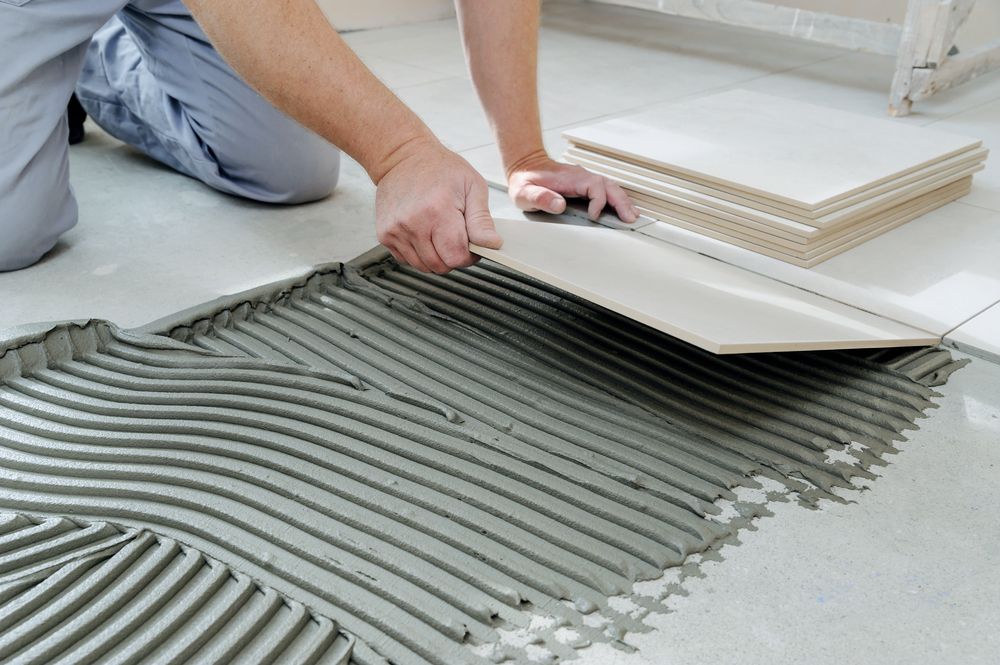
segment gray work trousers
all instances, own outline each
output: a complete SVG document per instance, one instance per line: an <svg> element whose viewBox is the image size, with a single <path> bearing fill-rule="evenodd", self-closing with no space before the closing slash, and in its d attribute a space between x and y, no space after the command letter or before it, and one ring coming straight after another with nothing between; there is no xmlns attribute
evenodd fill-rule
<svg viewBox="0 0 1000 665"><path fill-rule="evenodd" d="M224 192L269 203L299 203L323 198L331 192L338 177L339 153L332 145L286 116L257 94L223 61L180 0L0 0L0 271L27 267L44 255L77 220L77 206L69 181L66 108L74 87L87 113L107 132L170 167Z"/></svg>

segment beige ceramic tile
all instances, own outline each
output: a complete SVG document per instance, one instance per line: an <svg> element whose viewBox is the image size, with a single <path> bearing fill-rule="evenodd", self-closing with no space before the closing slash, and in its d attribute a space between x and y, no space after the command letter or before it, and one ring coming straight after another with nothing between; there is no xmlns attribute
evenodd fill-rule
<svg viewBox="0 0 1000 665"><path fill-rule="evenodd" d="M939 338L924 331L849 307L636 233L597 226L497 218L497 227L505 242L501 251L472 247L480 255L527 274L715 353L729 353L918 345L935 343Z"/></svg>
<svg viewBox="0 0 1000 665"><path fill-rule="evenodd" d="M678 209L664 205L652 197L632 191L631 195L645 208L664 217L663 222L678 219L694 225L781 250L803 258L807 258L844 244L878 229L885 230L896 227L901 218L913 219L913 214L922 214L967 194L970 189L971 180L967 177L908 201L866 221L842 227L834 233L806 241L799 238L786 238L772 233L773 229L767 227L757 228L744 224L737 224L691 211L684 208Z"/></svg>
<svg viewBox="0 0 1000 665"><path fill-rule="evenodd" d="M654 110L566 131L571 141L632 158L647 159L672 173L746 192L811 211L978 146L977 139L894 122L890 119L868 117L742 90L734 90L663 106Z"/></svg>
<svg viewBox="0 0 1000 665"><path fill-rule="evenodd" d="M794 221L772 216L764 220L759 216L747 217L721 210L715 207L702 205L664 192L662 188L647 186L647 180L640 180L635 177L623 177L604 169L593 169L623 186L632 195L655 203L666 212L681 215L690 215L708 222L730 225L736 228L755 229L762 233L779 236L800 244L823 242L839 237L861 225L877 223L894 214L900 208L924 196L932 195L943 187L968 178L981 169L980 165L975 167L960 170L942 177L940 181L920 188L865 215L850 219L835 226L830 226L819 229Z"/></svg>
<svg viewBox="0 0 1000 665"><path fill-rule="evenodd" d="M968 192L968 181L951 187L950 193L927 200L921 204L907 207L894 216L891 222L872 228L866 228L848 238L839 241L818 246L805 251L795 252L775 244L722 231L718 229L650 210L639 203L640 211L663 220L660 224L651 225L640 228L639 232L649 236L668 240L663 231L664 225L672 225L696 232L721 241L805 268L811 268L865 242L915 219L940 207Z"/></svg>
<svg viewBox="0 0 1000 665"><path fill-rule="evenodd" d="M567 161L578 164L630 185L642 185L655 191L665 199L680 205L713 214L725 213L736 217L738 221L750 219L808 237L830 232L833 227L858 221L891 207L906 199L920 195L983 169L983 162L989 151L980 149L962 154L833 204L834 211L827 212L825 207L814 218L772 206L749 197L740 197L720 189L701 187L696 183L664 174L655 170L582 149L572 148L565 153Z"/></svg>
<svg viewBox="0 0 1000 665"><path fill-rule="evenodd" d="M960 350L1000 363L1000 302L974 317L946 335L944 342Z"/></svg>
<svg viewBox="0 0 1000 665"><path fill-rule="evenodd" d="M849 305L941 335L945 335L1000 299L1000 212L953 202L870 240L808 270L683 228L663 224L657 231L658 237L673 244Z"/></svg>

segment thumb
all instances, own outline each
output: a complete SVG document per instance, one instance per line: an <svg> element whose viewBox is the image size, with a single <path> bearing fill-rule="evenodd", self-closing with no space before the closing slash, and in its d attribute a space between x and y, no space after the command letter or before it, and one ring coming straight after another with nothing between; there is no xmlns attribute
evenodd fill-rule
<svg viewBox="0 0 1000 665"><path fill-rule="evenodd" d="M559 214L564 212L566 208L566 200L558 193L545 187L533 184L526 184L517 191L514 195L515 204L521 209L527 211L538 210L554 214Z"/></svg>
<svg viewBox="0 0 1000 665"><path fill-rule="evenodd" d="M495 229L493 219L488 207L488 188L482 180L473 183L467 194L465 209L465 221L469 242L479 246L491 249L499 249L503 243L502 239Z"/></svg>

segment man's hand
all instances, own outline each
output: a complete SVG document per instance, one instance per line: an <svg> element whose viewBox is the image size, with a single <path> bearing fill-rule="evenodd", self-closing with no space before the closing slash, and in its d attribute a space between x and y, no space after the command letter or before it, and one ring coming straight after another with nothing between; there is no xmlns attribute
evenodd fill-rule
<svg viewBox="0 0 1000 665"><path fill-rule="evenodd" d="M638 218L639 212L628 196L620 186L604 177L590 172L581 167L553 161L544 151L538 151L518 161L507 170L508 190L511 197L519 208L526 211L541 211L558 214L566 210L566 197L579 197L589 199L588 215L591 220L596 220L606 205L612 206L622 222L631 223Z"/></svg>
<svg viewBox="0 0 1000 665"><path fill-rule="evenodd" d="M404 152L378 182L376 197L376 231L379 242L386 246L397 260L425 272L443 273L472 264L479 258L469 252L469 242L497 250L503 242L495 230L488 206L488 188L482 177L462 158L431 138L407 145Z"/></svg>

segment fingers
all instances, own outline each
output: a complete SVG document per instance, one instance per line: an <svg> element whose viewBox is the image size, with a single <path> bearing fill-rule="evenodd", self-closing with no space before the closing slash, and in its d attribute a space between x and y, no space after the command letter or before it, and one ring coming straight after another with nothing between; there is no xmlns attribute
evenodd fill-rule
<svg viewBox="0 0 1000 665"><path fill-rule="evenodd" d="M398 243L400 244L385 245L397 262L401 264L411 266L423 272L432 272L421 259L414 248L408 243Z"/></svg>
<svg viewBox="0 0 1000 665"><path fill-rule="evenodd" d="M607 203L606 181L603 177L590 174L588 174L589 177L581 181L579 185L578 192L581 196L585 196L591 200L588 206L588 217L593 221L597 220Z"/></svg>
<svg viewBox="0 0 1000 665"><path fill-rule="evenodd" d="M426 231L426 239L422 236L419 229L421 225L415 223L411 220L395 220L386 224L384 228L379 228L377 234L379 242L385 246L399 263L411 266L423 272L446 272L443 264L429 240L430 231ZM429 251L426 246L431 246Z"/></svg>
<svg viewBox="0 0 1000 665"><path fill-rule="evenodd" d="M427 148L421 153L400 162L380 178L376 192L376 234L380 242L387 247L397 261L422 271L443 274L453 269L472 265L478 258L470 252L470 243L498 249L503 242L496 232L488 206L488 192L485 181L460 157L438 145Z"/></svg>
<svg viewBox="0 0 1000 665"><path fill-rule="evenodd" d="M456 211L455 218L448 224L437 227L432 236L432 242L438 254L449 269L455 269L470 266L479 259L469 251L469 243L464 216Z"/></svg>
<svg viewBox="0 0 1000 665"><path fill-rule="evenodd" d="M519 209L527 211L542 211L554 214L560 214L566 210L566 200L558 193L546 187L533 184L527 184L517 189L514 195L514 201Z"/></svg>
<svg viewBox="0 0 1000 665"><path fill-rule="evenodd" d="M552 162L552 169L532 171L512 178L510 191L519 208L528 211L538 210L558 214L565 211L566 201L563 195L589 198L588 217L596 222L606 205L611 205L622 222L631 223L638 219L639 212L625 191L616 183L607 178L580 167Z"/></svg>
<svg viewBox="0 0 1000 665"><path fill-rule="evenodd" d="M624 190L616 183L606 179L605 188L608 202L615 210L620 220L627 223L633 223L639 216L638 210Z"/></svg>
<svg viewBox="0 0 1000 665"><path fill-rule="evenodd" d="M465 209L464 213L468 242L483 247L491 249L499 249L503 243L502 239L496 231L492 216L489 210L488 199L488 190L484 180L478 178L472 182L467 192Z"/></svg>
<svg viewBox="0 0 1000 665"><path fill-rule="evenodd" d="M423 272L444 274L453 269L466 267L475 263L479 259L469 251L469 240L465 215L453 207L449 212L437 211L437 220L420 224L412 223L403 223L395 225L383 242L398 262L411 266ZM488 222L492 229L492 218Z"/></svg>

